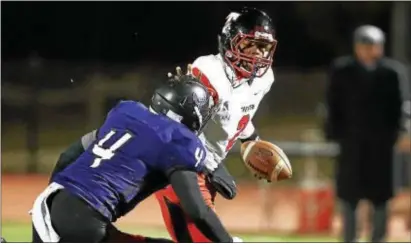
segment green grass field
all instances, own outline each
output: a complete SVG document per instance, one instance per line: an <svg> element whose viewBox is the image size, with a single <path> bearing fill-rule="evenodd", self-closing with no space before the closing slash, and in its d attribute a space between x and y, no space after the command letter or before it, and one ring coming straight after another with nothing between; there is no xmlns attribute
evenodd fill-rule
<svg viewBox="0 0 411 244"><path fill-rule="evenodd" d="M265 235L249 234L246 235L242 234L233 234L240 237L247 242L334 242L338 241L334 238L329 237L297 236L273 235L263 234ZM2 234L0 235L5 238L9 242L31 242L31 225L27 224L6 222L7 223L2 223L1 230ZM154 237L163 237L167 238L169 237L166 231L161 229L151 228L129 228L125 227L120 229L132 233L136 233Z"/></svg>

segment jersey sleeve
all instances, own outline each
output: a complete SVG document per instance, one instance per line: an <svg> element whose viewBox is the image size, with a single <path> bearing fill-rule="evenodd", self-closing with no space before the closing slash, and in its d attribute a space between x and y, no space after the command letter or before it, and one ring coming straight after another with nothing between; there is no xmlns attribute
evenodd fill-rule
<svg viewBox="0 0 411 244"><path fill-rule="evenodd" d="M239 137L241 139L245 139L251 137L255 132L255 128L251 120L247 125L246 127L242 132Z"/></svg>
<svg viewBox="0 0 411 244"><path fill-rule="evenodd" d="M213 97L215 103L218 103L225 99L230 93L231 85L226 79L223 67L220 61L217 57L213 55L203 56L198 58L193 62L192 67L192 74L200 80L209 90Z"/></svg>
<svg viewBox="0 0 411 244"><path fill-rule="evenodd" d="M273 70L270 68L267 72L266 76L267 76L266 80L267 84L265 88L264 87L263 95L261 99L271 90L271 88L275 81L275 78Z"/></svg>
<svg viewBox="0 0 411 244"><path fill-rule="evenodd" d="M206 149L196 135L187 129L178 129L173 132L171 140L166 146L165 144L165 149L160 157L161 163L163 170L169 175L174 171L183 169L198 172L202 172L204 168L204 161L206 157Z"/></svg>

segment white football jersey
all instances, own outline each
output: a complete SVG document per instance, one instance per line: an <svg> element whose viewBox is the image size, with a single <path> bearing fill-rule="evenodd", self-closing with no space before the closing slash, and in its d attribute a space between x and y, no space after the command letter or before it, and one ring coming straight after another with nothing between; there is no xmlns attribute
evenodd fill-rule
<svg viewBox="0 0 411 244"><path fill-rule="evenodd" d="M213 154L213 158L219 163L223 160L238 138L246 138L252 135L254 131L254 127L252 120L263 97L270 89L274 81L274 76L272 68L269 68L267 72L260 78L254 78L253 82L249 86L248 82L244 82L240 85L234 88L233 87L226 74L234 76L234 72L224 62L220 54L199 57L193 62L192 67L193 75L198 77L207 87L214 91L214 95L215 101L219 103L221 107L213 120L208 123L200 137L211 154Z"/></svg>

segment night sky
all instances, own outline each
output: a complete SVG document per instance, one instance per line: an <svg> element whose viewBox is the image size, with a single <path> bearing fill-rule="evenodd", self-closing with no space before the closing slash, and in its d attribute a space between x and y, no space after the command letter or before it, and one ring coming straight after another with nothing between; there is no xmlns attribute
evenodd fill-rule
<svg viewBox="0 0 411 244"><path fill-rule="evenodd" d="M70 61L98 61L119 63L152 61L159 62L184 62L192 60L198 56L217 52L217 34L221 29L226 15L232 10L236 10L245 5L264 9L276 22L279 43L275 57L277 66L289 66L312 67L325 65L337 54L330 45L317 40L308 34L307 26L295 12L296 3L289 2L104 2L24 2L2 2L2 61L27 58L33 51L38 52L43 58ZM350 41L350 35L355 23L340 10L340 16L333 16L342 20L337 27L339 32L346 43ZM373 18L380 22L384 30L389 26L389 11L383 15Z"/></svg>

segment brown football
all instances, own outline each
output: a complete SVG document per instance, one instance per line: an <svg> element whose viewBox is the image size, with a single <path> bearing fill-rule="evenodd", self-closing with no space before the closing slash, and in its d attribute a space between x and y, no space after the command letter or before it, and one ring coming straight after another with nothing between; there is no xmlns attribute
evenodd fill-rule
<svg viewBox="0 0 411 244"><path fill-rule="evenodd" d="M241 155L244 162L247 168L252 172L254 176L260 179L265 179L270 182L273 181L278 181L291 178L292 176L292 168L288 158L285 154L282 149L275 145L269 142L260 140L258 141L247 141L241 145Z"/></svg>

